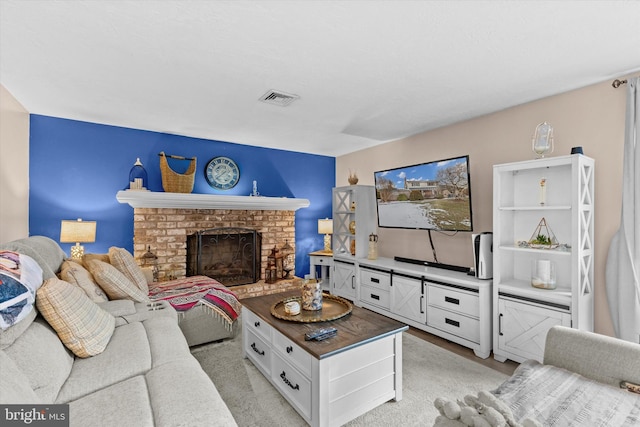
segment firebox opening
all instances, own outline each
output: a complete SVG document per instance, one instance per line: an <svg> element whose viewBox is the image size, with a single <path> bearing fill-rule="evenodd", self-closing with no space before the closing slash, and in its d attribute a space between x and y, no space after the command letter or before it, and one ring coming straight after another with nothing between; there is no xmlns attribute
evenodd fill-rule
<svg viewBox="0 0 640 427"><path fill-rule="evenodd" d="M261 234L252 229L223 227L199 231L187 236L187 275L204 275L217 280L226 286L235 286L245 284L254 283L260 280Z"/></svg>

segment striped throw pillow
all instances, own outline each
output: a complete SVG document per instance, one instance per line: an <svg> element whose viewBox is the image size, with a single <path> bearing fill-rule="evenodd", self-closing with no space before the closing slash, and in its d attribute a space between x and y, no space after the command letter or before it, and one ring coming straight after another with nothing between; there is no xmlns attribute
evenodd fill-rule
<svg viewBox="0 0 640 427"><path fill-rule="evenodd" d="M106 347L115 329L115 320L114 316L102 309L94 302L79 288L57 278L46 280L37 292L36 305L42 315L57 333L64 345L80 358L84 358L100 354Z"/></svg>
<svg viewBox="0 0 640 427"><path fill-rule="evenodd" d="M90 260L87 264L88 269L95 279L98 284L104 291L111 300L128 299L138 302L149 302L149 297L132 282L127 277L111 264L96 260Z"/></svg>

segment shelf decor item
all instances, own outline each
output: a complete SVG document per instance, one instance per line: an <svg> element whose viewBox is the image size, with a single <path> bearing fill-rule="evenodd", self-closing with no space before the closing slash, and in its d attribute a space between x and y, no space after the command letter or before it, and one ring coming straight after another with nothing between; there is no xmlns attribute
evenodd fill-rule
<svg viewBox="0 0 640 427"><path fill-rule="evenodd" d="M196 166L196 158L186 158L181 156L171 155L167 155L163 152L159 153L160 159L160 167L164 192L185 193L191 193L193 190ZM167 158L189 161L189 165L185 173L178 173L173 170L168 163Z"/></svg>
<svg viewBox="0 0 640 427"><path fill-rule="evenodd" d="M286 279L290 278L290 274L295 268L295 253L294 249L288 242L288 240L285 240L285 243L281 249L281 253L282 253L284 257L283 266L283 278Z"/></svg>
<svg viewBox="0 0 640 427"><path fill-rule="evenodd" d="M148 268L151 272L151 277L153 282L158 282L158 271L159 273L158 264L158 258L152 251L151 253L150 245L148 245L146 254L145 252L139 259L140 261L140 266L143 270Z"/></svg>
<svg viewBox="0 0 640 427"><path fill-rule="evenodd" d="M267 267L265 282L271 284L276 282L284 277L284 256L275 245L267 257Z"/></svg>
<svg viewBox="0 0 640 427"><path fill-rule="evenodd" d="M148 175L139 158L137 159L130 171L129 176L129 190L134 190L143 191L147 190L148 186Z"/></svg>
<svg viewBox="0 0 640 427"><path fill-rule="evenodd" d="M378 235L371 233L369 236L369 249L367 258L370 260L376 260L378 257L378 249L377 245L378 239Z"/></svg>
<svg viewBox="0 0 640 427"><path fill-rule="evenodd" d="M551 290L556 288L556 266L553 261L545 259L531 260L532 269L531 278L531 285L536 288L543 289L547 289Z"/></svg>
<svg viewBox="0 0 640 427"><path fill-rule="evenodd" d="M547 122L543 122L536 127L534 135L532 139L532 148L533 152L537 154L538 158L544 158L545 155L553 152L554 145L553 136L553 127Z"/></svg>
<svg viewBox="0 0 640 427"><path fill-rule="evenodd" d="M550 228L547 224L546 219L543 217L540 221L534 232L528 242L529 246L536 249L553 249L558 248L559 244L554 234Z"/></svg>
<svg viewBox="0 0 640 427"><path fill-rule="evenodd" d="M350 170L349 173L348 181L350 185L356 185L359 180L355 172L353 174Z"/></svg>
<svg viewBox="0 0 640 427"><path fill-rule="evenodd" d="M353 306L350 301L330 294L325 294L323 297L323 305L321 310L301 310L298 314L294 315L286 312L285 305L290 302L294 301L301 304L303 299L299 296L288 297L272 305L270 309L271 315L279 319L289 321L301 323L311 323L324 322L338 319L347 315L352 312Z"/></svg>
<svg viewBox="0 0 640 427"><path fill-rule="evenodd" d="M355 235L356 231L356 222L354 221L350 221L349 226L349 230L352 235Z"/></svg>
<svg viewBox="0 0 640 427"><path fill-rule="evenodd" d="M302 303L302 310L313 311L321 310L323 304L322 285L321 281L314 279L304 279L302 286L302 293L301 297Z"/></svg>
<svg viewBox="0 0 640 427"><path fill-rule="evenodd" d="M546 189L547 191L546 182L546 178L542 177L539 184L540 185L539 194L539 202L541 206L544 206L546 202Z"/></svg>

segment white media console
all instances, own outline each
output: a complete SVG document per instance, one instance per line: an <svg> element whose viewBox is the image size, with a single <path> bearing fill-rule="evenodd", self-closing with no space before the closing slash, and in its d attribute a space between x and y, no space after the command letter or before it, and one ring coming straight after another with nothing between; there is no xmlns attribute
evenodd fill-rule
<svg viewBox="0 0 640 427"><path fill-rule="evenodd" d="M334 262L330 293L352 300L355 304L472 349L479 358L488 358L492 349L492 281L478 279L463 272L397 261L389 258L380 258L373 260L358 258L344 254L334 254Z"/></svg>

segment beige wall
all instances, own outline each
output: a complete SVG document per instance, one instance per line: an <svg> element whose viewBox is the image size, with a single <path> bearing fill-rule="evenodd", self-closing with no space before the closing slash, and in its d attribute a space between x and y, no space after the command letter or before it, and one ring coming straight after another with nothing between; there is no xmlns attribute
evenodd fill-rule
<svg viewBox="0 0 640 427"><path fill-rule="evenodd" d="M622 164L626 86L616 89L611 87L611 79L598 84L522 105L481 117L339 157L336 162L336 186L348 185L349 170L358 172L359 184L373 185L373 171L469 154L470 158L474 231L492 231L492 165L532 159L531 138L537 124L546 121L554 125L555 149L552 156L569 154L572 146L583 146L585 155L594 158L596 166L595 183L596 208L595 213L595 330L600 333L613 335L605 288L605 265L610 239L619 226L621 202ZM385 257L399 256L433 260L426 231L379 229L379 255ZM439 262L472 267L473 261L470 234L432 233Z"/></svg>
<svg viewBox="0 0 640 427"><path fill-rule="evenodd" d="M0 243L28 236L29 188L29 114L4 86L0 85L0 207Z"/></svg>

